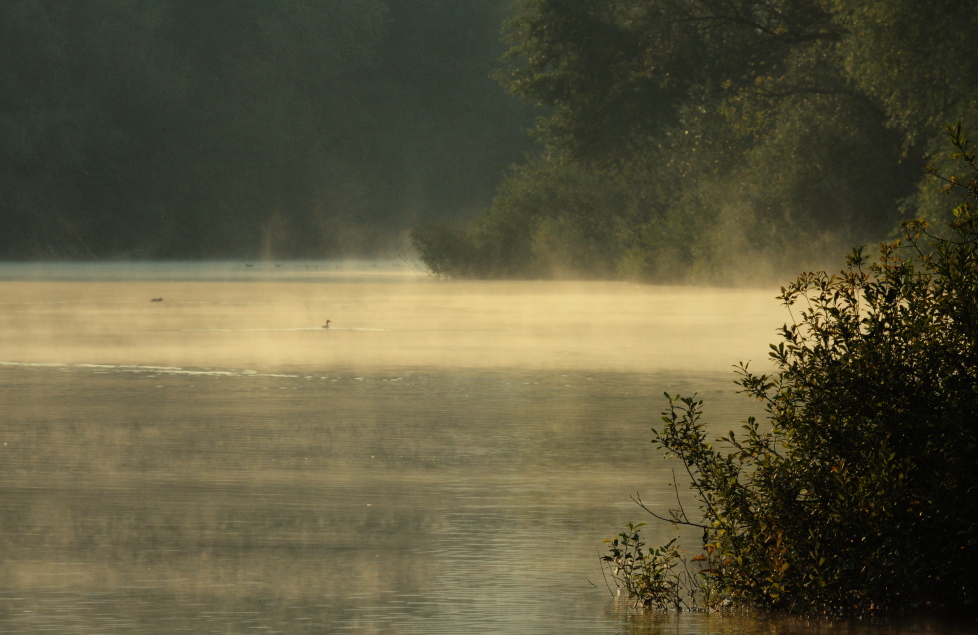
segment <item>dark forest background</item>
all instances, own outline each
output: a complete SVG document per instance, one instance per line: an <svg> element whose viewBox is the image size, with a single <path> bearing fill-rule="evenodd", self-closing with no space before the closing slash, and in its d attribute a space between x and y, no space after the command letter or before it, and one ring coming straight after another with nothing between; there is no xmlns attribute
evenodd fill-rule
<svg viewBox="0 0 978 635"><path fill-rule="evenodd" d="M469 219L488 205L504 167L520 159L531 142L525 132L532 120L528 108L489 77L504 48L498 33L509 3L500 0L5 0L0 3L0 259L205 258L321 258L371 254L399 249L410 226L439 218Z"/></svg>
<svg viewBox="0 0 978 635"><path fill-rule="evenodd" d="M455 276L613 278L685 282L756 282L835 264L849 248L894 237L901 218L919 216L940 221L957 202L936 195L940 188L924 171L928 161L949 176L952 172L944 126L957 120L974 126L978 93L978 1L969 0L517 0L505 31L509 50L496 77L514 93L547 110L534 129L542 149L508 173L489 208L475 224L429 224L414 234L424 261L437 272Z"/></svg>

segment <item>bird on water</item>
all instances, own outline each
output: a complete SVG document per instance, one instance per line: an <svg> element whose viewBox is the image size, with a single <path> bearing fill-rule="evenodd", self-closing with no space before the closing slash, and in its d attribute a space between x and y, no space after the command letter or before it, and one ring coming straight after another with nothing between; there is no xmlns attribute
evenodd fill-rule
<svg viewBox="0 0 978 635"><path fill-rule="evenodd" d="M329 327L329 323L330 325L331 320L327 319L326 322L326 324L321 328L328 329Z"/></svg>

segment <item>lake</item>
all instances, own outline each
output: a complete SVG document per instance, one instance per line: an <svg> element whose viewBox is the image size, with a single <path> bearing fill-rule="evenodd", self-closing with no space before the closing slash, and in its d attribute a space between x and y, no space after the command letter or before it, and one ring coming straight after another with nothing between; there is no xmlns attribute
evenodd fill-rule
<svg viewBox="0 0 978 635"><path fill-rule="evenodd" d="M763 369L776 328L790 318L770 290L726 290L588 282L453 282L426 277L401 263L159 263L0 265L0 633L246 632L315 633L820 633L959 632L924 622L895 625L640 614L609 592L598 563L603 541L628 523L649 520L629 496L664 511L674 500L671 463L649 441L668 392L703 396L713 430L724 433L759 408L735 392L733 365L742 360ZM654 525L647 532L651 542L670 539L673 528Z"/></svg>

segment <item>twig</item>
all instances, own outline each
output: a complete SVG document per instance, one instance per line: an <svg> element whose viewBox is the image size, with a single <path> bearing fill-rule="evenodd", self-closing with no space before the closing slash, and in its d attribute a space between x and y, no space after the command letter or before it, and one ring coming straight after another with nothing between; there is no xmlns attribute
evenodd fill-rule
<svg viewBox="0 0 978 635"><path fill-rule="evenodd" d="M599 562L601 573L607 588L612 597L612 598L617 597L615 593L611 588L606 576L603 561L600 555L599 551Z"/></svg>
<svg viewBox="0 0 978 635"><path fill-rule="evenodd" d="M650 509L641 499L638 493L634 494L636 495L629 497L645 511L657 519L668 523L695 527L703 529L708 529L707 526L691 522L687 520L684 513L681 519L674 515L670 518L663 517Z"/></svg>

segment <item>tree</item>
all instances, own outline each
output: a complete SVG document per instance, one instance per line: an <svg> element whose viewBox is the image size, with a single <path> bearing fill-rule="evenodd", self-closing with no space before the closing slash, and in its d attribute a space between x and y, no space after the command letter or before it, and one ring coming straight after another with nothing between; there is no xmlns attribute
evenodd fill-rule
<svg viewBox="0 0 978 635"><path fill-rule="evenodd" d="M502 48L497 36L505 0L464 4L443 0L161 0L11 1L0 3L0 258L61 258L340 257L400 246L401 235L413 220L471 213L488 202L502 169L523 151L526 109L487 76Z"/></svg>
<svg viewBox="0 0 978 635"><path fill-rule="evenodd" d="M822 264L827 252L887 235L898 225L898 203L912 193L924 163L877 94L853 79L853 32L838 6L820 1L746 0L603 0L597 3L566 0L522 0L506 32L510 48L499 76L510 90L544 109L535 132L544 150L510 173L473 232L475 242L491 242L495 224L510 224L518 216L526 246L547 241L575 245L587 226L569 219L583 216L569 211L591 206L590 217L605 216L601 224L617 230L593 236L603 244L600 270L612 275L658 280L734 282L760 259L774 272ZM535 187L545 192L575 170L580 183L568 191L597 191L628 203L614 210L582 200L555 199L550 207L536 206L534 196L513 197ZM563 275L588 276L595 266L568 252L562 259L573 265ZM493 276L512 271L505 263L458 268ZM548 267L525 249L528 268L514 274L532 276ZM555 227L568 235L555 240ZM597 190L589 183L606 182Z"/></svg>

